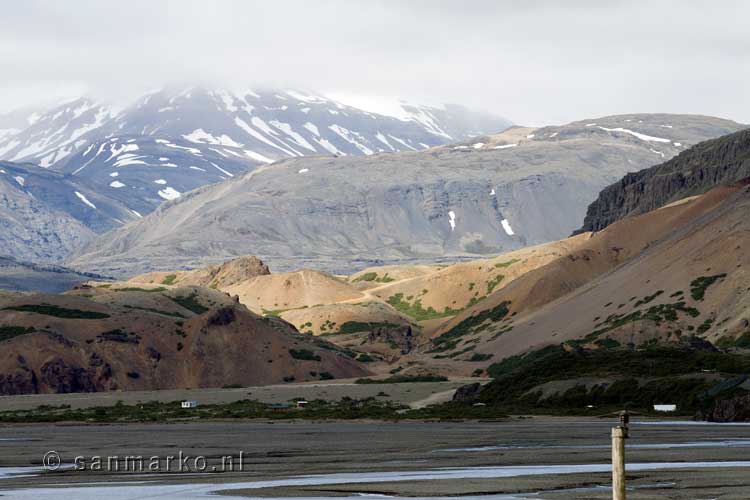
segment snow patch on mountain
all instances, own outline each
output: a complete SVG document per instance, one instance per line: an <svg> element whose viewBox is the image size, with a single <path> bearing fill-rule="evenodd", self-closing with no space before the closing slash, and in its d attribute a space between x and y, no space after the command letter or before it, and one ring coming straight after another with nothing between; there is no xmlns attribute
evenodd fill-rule
<svg viewBox="0 0 750 500"><path fill-rule="evenodd" d="M201 127L188 134L181 136L191 142L197 143L218 145L232 147L241 148L243 145L235 141L230 137L225 134L223 134L217 137L205 131Z"/></svg>
<svg viewBox="0 0 750 500"><path fill-rule="evenodd" d="M181 195L181 193L171 187L166 187L165 189L157 191L159 195L166 200L173 200L179 198Z"/></svg>
<svg viewBox="0 0 750 500"><path fill-rule="evenodd" d="M84 204L93 209L97 209L97 207L92 203L88 200L86 196L75 190L75 194Z"/></svg>
<svg viewBox="0 0 750 500"><path fill-rule="evenodd" d="M608 128L599 126L597 127L601 129L610 132L619 132L628 134L633 136L644 141L651 142L655 142L668 143L672 140L664 138L651 136L637 132L632 130L619 127L615 128Z"/></svg>

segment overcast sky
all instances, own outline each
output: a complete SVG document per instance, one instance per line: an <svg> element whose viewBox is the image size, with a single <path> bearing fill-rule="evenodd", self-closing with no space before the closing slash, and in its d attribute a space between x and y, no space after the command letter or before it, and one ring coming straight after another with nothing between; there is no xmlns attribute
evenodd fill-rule
<svg viewBox="0 0 750 500"><path fill-rule="evenodd" d="M193 83L239 87L278 85L307 89L340 96L402 98L418 102L454 102L502 115L520 124L541 125L617 113L638 112L701 113L750 122L750 61L750 1L604 1L600 0L530 1L377 1L373 0L163 1L27 1L3 2L0 20L0 110L85 92L122 100L167 83Z"/></svg>

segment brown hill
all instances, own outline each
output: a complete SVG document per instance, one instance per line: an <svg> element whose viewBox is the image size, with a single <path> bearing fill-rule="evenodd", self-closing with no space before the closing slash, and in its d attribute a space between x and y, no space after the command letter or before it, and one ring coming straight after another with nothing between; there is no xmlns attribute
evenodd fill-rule
<svg viewBox="0 0 750 500"><path fill-rule="evenodd" d="M259 276L230 286L222 287L223 291L233 295L238 295L241 302L252 310L258 312L278 314L283 311L350 300L354 301L362 299L365 295L347 282L326 273L307 269L299 271Z"/></svg>
<svg viewBox="0 0 750 500"><path fill-rule="evenodd" d="M519 277L565 254L586 241L586 235L535 246L489 258L443 266L433 266L432 272L417 274L411 277L366 290L368 294L384 300L401 312L421 321L426 334L430 335L434 330L464 309L481 301L496 291L503 288ZM397 275L398 271L389 271L389 275Z"/></svg>
<svg viewBox="0 0 750 500"><path fill-rule="evenodd" d="M160 272L152 272L136 276L127 281L133 283L140 283L183 286L197 286L221 289L255 277L270 274L269 268L259 258L252 256L244 256L219 264L211 265L198 269L186 271Z"/></svg>
<svg viewBox="0 0 750 500"><path fill-rule="evenodd" d="M283 382L360 376L369 373L361 364L342 354L310 342L289 324L279 319L259 317L223 293L199 287L154 288L122 287L114 290L105 285L98 288L86 287L61 295L37 295L3 294L0 298L0 342L4 343L0 357L0 394L84 392L112 390L132 390L274 384Z"/></svg>
<svg viewBox="0 0 750 500"><path fill-rule="evenodd" d="M585 244L567 254L517 279L482 302L458 315L440 329L432 347L441 357L474 346L456 359L484 357L493 361L540 346L573 341L573 345L632 344L636 347L650 342L670 341L695 334L730 346L738 335L747 335L749 301L746 270L750 260L742 248L749 245L750 223L747 219L750 208L750 194L745 186L718 187L705 194L635 217L626 218L588 237Z"/></svg>

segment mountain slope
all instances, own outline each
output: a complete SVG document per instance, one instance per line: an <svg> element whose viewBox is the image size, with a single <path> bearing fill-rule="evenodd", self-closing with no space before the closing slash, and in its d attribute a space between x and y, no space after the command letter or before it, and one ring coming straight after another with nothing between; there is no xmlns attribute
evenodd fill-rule
<svg viewBox="0 0 750 500"><path fill-rule="evenodd" d="M37 262L60 262L63 257L95 237L97 231L102 232L112 227L136 219L136 215L119 202L84 181L64 176L58 173L28 165L0 162L0 253L22 260Z"/></svg>
<svg viewBox="0 0 750 500"><path fill-rule="evenodd" d="M671 160L651 168L627 175L619 181L603 190L597 199L589 207L581 231L594 231L602 229L613 222L631 214L645 213L675 200L703 193L721 183L731 183L750 176L750 130L744 130L739 132L698 144L689 151L679 155Z"/></svg>
<svg viewBox="0 0 750 500"><path fill-rule="evenodd" d="M509 121L455 106L432 107L404 104L401 118L367 112L318 95L290 90L271 90L234 92L196 87L169 87L140 97L123 109L116 109L87 98L61 103L44 112L27 109L0 115L0 159L31 163L66 175L123 205L129 215L111 218L93 223L79 218L86 228L97 233L117 227L132 218L148 214L164 201L179 198L181 194L196 188L228 179L279 159L309 155L367 155L380 152L415 151L465 138L472 134L500 131L510 125ZM69 251L70 245L58 245L54 248L38 250L58 258ZM70 228L82 242L92 236L79 228ZM32 231L39 230L38 220L29 219L24 222ZM66 240L70 237L52 232L51 239ZM34 255L20 251L14 257L29 259Z"/></svg>
<svg viewBox="0 0 750 500"><path fill-rule="evenodd" d="M218 387L234 384L247 386L299 381L362 376L368 374L367 370L349 357L312 343L298 334L292 326L280 320L259 317L220 292L198 287L162 288L130 288L85 287L60 295L0 295L0 394L91 392L111 390L151 390L175 388Z"/></svg>
<svg viewBox="0 0 750 500"><path fill-rule="evenodd" d="M63 267L51 265L42 265L19 261L11 258L0 256L0 290L23 292L37 291L47 293L58 293L68 290L81 283L94 279L100 279L103 277L96 275L79 273Z"/></svg>
<svg viewBox="0 0 750 500"><path fill-rule="evenodd" d="M166 200L178 199L181 194L199 187L229 179L252 168L251 164L243 153L237 153L236 148L219 148L196 144L184 139L173 139L157 136L118 135L101 141L96 141L55 168L74 179L81 179L109 196L118 200L140 215L148 214Z"/></svg>
<svg viewBox="0 0 750 500"><path fill-rule="evenodd" d="M486 368L495 380L480 393L479 400L507 411L544 411L601 414L624 407L651 413L654 404L675 403L677 414L717 421L744 421L747 415L748 370L750 366L750 295L747 270L750 227L747 216L750 205L750 180L730 186L720 186L702 195L687 198L643 215L627 217L590 236L592 245L599 239L599 252L589 254L590 260L602 262L610 245L630 241L653 224L662 228L642 250L618 266L568 282L568 291L546 295L546 303L534 303L520 291L535 281L538 295L565 284L560 261L540 270L545 276L524 276L491 298L496 308L488 311L486 304L452 323L451 328L444 331L442 345L436 341L434 351L459 352L468 339L473 340L477 359L493 360ZM579 258L578 272L586 265Z"/></svg>
<svg viewBox="0 0 750 500"><path fill-rule="evenodd" d="M433 342L445 350L460 349L463 342L475 334L482 337L476 352L493 355L495 361L541 346L586 338L591 343L611 338L622 344L633 343L637 346L654 339L665 340L672 336L696 332L714 339L727 333L740 322L749 304L745 287L739 286L743 279L745 262L741 248L746 243L747 223L743 220L750 203L747 187L719 187L701 197L619 221L599 233L589 235L586 244L544 266L522 276L475 306L466 310L444 325ZM708 277L728 274L712 287L705 301L692 298L692 290ZM508 310L492 319L490 311Z"/></svg>
<svg viewBox="0 0 750 500"><path fill-rule="evenodd" d="M86 247L72 263L83 268L122 275L156 269L169 270L221 261L252 252L279 271L308 266L343 274L375 263L469 257L500 253L530 245L560 239L578 227L590 200L605 186L632 169L644 168L700 140L740 129L737 123L708 117L676 115L629 115L603 118L540 129L513 129L466 143L417 152L336 158L313 157L283 161L216 185L198 189L161 208L137 224L113 232Z"/></svg>

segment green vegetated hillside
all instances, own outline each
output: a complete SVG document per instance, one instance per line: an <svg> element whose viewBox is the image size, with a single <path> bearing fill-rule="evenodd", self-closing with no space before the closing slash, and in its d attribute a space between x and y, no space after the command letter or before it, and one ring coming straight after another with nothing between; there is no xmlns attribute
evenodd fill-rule
<svg viewBox="0 0 750 500"><path fill-rule="evenodd" d="M629 409L651 413L655 404L676 404L680 415L701 416L709 414L718 401L747 394L749 388L750 354L735 352L720 352L704 341L693 339L681 345L656 345L642 349L612 348L590 349L572 348L568 345L549 346L505 359L488 367L493 379L474 400L494 407L501 412L527 412L587 414L597 415L622 409Z"/></svg>

